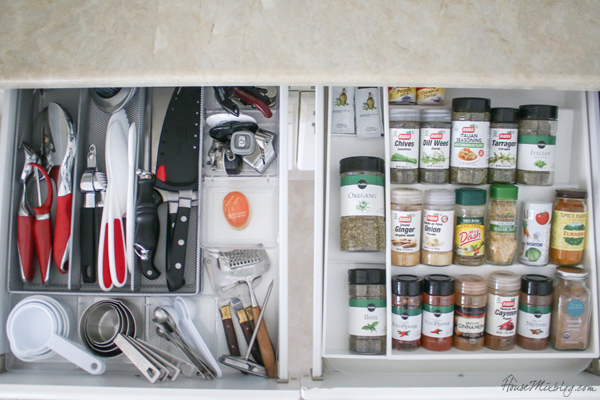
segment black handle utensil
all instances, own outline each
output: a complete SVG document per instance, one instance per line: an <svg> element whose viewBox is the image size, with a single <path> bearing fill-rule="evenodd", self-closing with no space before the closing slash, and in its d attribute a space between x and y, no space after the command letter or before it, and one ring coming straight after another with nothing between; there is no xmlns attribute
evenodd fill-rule
<svg viewBox="0 0 600 400"><path fill-rule="evenodd" d="M160 226L158 216L158 206L161 201L160 197L154 189L155 181L154 175L146 171L138 171L138 197L136 207L136 228L134 248L140 264L142 272L146 278L153 280L160 276L160 272L154 267L153 262L158 242Z"/></svg>

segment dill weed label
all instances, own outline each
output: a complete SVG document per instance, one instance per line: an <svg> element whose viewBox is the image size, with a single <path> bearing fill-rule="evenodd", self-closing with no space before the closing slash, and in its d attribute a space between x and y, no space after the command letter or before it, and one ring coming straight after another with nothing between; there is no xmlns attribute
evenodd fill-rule
<svg viewBox="0 0 600 400"><path fill-rule="evenodd" d="M420 163L420 168L435 169L448 169L450 162L450 129L421 128L421 134L422 136L420 150L421 154Z"/></svg>
<svg viewBox="0 0 600 400"><path fill-rule="evenodd" d="M552 223L552 232L551 236L552 242L552 248L559 250L576 251L580 251L584 249L586 232L587 216L587 212L579 212L557 211L555 210L553 214Z"/></svg>

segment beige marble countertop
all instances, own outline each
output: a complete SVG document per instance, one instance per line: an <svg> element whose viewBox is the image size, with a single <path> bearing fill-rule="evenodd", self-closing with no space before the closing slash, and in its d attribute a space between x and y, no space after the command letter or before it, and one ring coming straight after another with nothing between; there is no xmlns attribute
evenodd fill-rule
<svg viewBox="0 0 600 400"><path fill-rule="evenodd" d="M380 1L262 0L88 0L84 1L66 0L0 0L0 87L156 86L237 84L318 85L354 84L419 86L587 89L600 89L600 3L592 0L384 0Z"/></svg>

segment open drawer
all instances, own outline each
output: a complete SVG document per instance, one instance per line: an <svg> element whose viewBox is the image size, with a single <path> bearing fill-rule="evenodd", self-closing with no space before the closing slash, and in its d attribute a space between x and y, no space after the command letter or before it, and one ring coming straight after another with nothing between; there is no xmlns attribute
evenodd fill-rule
<svg viewBox="0 0 600 400"><path fill-rule="evenodd" d="M517 107L524 104L551 104L559 106L555 185L542 187L519 185L519 205L524 200L541 200L554 202L556 188L575 187L588 190L589 224L590 230L582 264L590 276L586 284L592 291L592 314L589 345L584 351L557 351L550 346L544 351L527 351L516 346L513 350L501 352L484 348L479 351L466 352L455 349L443 352L434 352L421 348L414 351L395 351L391 345L391 278L398 274L412 274L420 276L437 273L454 276L471 273L487 276L493 271L505 269L520 274L540 274L553 277L556 266L534 267L516 263L505 268L487 264L477 267L466 267L453 264L447 267L433 267L421 264L413 267L394 267L391 262L391 245L390 190L404 185L422 190L433 188L455 189L466 185L390 184L390 150L389 107L386 88L381 88L382 115L385 137L373 139L359 139L354 135L331 135L333 99L330 88L318 87L317 95L317 135L315 190L315 228L314 337L312 382L303 379L303 398L397 398L400 394L422 398L465 398L467 389L475 398L498 398L514 396L501 386L511 374L516 379L508 383L522 384L534 380L544 380L548 383L563 382L567 385L591 385L600 390L597 377L584 371L600 353L600 332L598 322L598 272L596 258L598 243L598 198L596 190L600 176L597 153L600 149L598 92L573 92L545 90L447 89L445 107L450 108L452 99L458 97L482 97L491 99L492 107ZM340 252L340 186L339 159L352 156L376 156L386 160L385 196L386 200L386 252ZM384 355L359 355L348 351L348 269L369 267L386 268L387 322L387 347ZM519 396L535 398L541 394L534 391L519 392ZM572 397L594 395L592 390L582 393L573 391ZM428 106L407 106L421 109ZM485 190L490 185L478 185Z"/></svg>
<svg viewBox="0 0 600 400"><path fill-rule="evenodd" d="M9 90L5 92L2 120L0 167L0 257L3 266L0 272L0 355L4 369L0 376L0 398L81 398L132 397L149 398L157 395L171 397L213 397L226 398L255 397L297 398L299 387L295 378L290 382L288 368L287 219L287 87L273 87L278 97L271 120L262 119L252 107L240 105L241 112L253 115L260 126L275 134L274 146L276 159L266 173L262 175L247 169L238 177L230 177L223 173L205 168L206 150L212 140L208 135L205 117L219 111L212 87L202 88L201 111L198 115L199 152L198 217L190 229L196 236L190 272L186 272L186 286L179 292L170 293L164 286L165 280L150 281L136 272L127 287L105 293L90 284L80 284L81 277L74 273L62 276L52 267L50 284L24 284L19 280L14 221L15 179L21 172L16 153L33 90ZM83 344L77 320L88 305L100 299L117 298L126 302L138 317L138 337L175 354L176 349L157 336L152 319L152 311L163 299L184 296L196 304L197 314L193 321L214 357L229 353L219 311L220 303L214 292L204 265L210 251L228 251L237 248L265 248L270 261L270 267L255 287L259 305L264 298L270 282L274 282L269 304L264 316L278 361L276 379L265 379L243 374L222 365L223 377L212 381L181 377L174 381L150 384L123 355L108 359L106 372L100 376L91 376L56 355L41 362L21 362L11 352L6 333L6 320L11 309L17 302L34 294L48 295L63 304L72 318L69 338L79 344ZM47 89L41 103L34 106L41 109L49 101L66 101L65 106L73 117L77 133L82 139L75 167L76 191L85 166L85 157L91 139L100 144L99 169L103 169L103 134L109 116L100 114L89 97L88 89ZM139 149L138 166L156 171L150 160L155 160L165 112L175 88L139 88L137 98L125 108L130 121L138 124ZM212 222L215 215L222 212L222 192L249 190L249 202L256 201L251 228L265 237L264 241L251 242L241 235L223 233L213 243L208 240L222 221ZM80 199L74 202L73 221L74 240L70 271L76 271L80 268L77 248ZM242 356L247 347L239 324L234 322ZM261 219L268 219L269 223L260 231Z"/></svg>

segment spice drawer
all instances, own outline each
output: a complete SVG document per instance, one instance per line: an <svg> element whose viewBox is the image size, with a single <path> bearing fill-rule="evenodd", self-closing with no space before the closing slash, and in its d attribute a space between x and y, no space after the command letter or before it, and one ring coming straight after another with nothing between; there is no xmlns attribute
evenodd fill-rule
<svg viewBox="0 0 600 400"><path fill-rule="evenodd" d="M392 349L391 277L398 274L428 275L443 274L454 276L471 273L488 277L493 271L504 270L520 274L540 274L553 277L557 265L538 267L520 264L518 260L511 266L485 265L470 267L453 264L446 267L435 267L422 264L412 267L393 266L391 262L391 189L406 187L421 189L458 189L466 185L442 184L421 184L403 185L390 183L390 167L391 153L387 88L380 88L384 137L375 139L360 139L351 135L340 136L331 134L333 99L328 87L317 87L317 135L316 159L324 161L315 170L315 275L314 336L312 383L303 382L306 398L362 398L370 388L369 397L376 398L392 397L393 390L420 387L433 398L444 392L443 397L464 398L464 387L497 386L494 396L502 397L500 385L509 374L514 374L522 382L533 373L560 381L558 374L569 373L574 383L588 381L591 375L584 371L600 353L600 333L598 321L598 273L596 260L597 234L596 230L598 199L592 190L600 181L600 165L597 155L600 148L598 94L590 92L539 90L446 89L446 108L456 97L482 97L491 99L492 107L517 107L524 104L553 104L559 107L555 177L554 186L519 186L519 212L523 201L536 200L554 202L556 188L580 188L588 191L589 219L589 232L581 266L591 275L587 283L592 293L592 313L589 345L584 351L557 351L550 346L542 351L529 351L516 347L508 351L496 351L484 348L478 351L462 351L455 348L440 353L420 348L414 351L398 351ZM339 162L343 157L372 156L383 158L386 163L385 196L386 200L386 252L340 252L340 191ZM386 268L387 321L387 343L385 355L360 355L348 351L348 270L356 268ZM431 109L431 106L404 106L417 109ZM479 384L474 380L483 373L486 377ZM492 393L478 390L477 394L483 397ZM479 185L475 187L489 191L489 185ZM451 387L455 388L447 392L437 389Z"/></svg>

